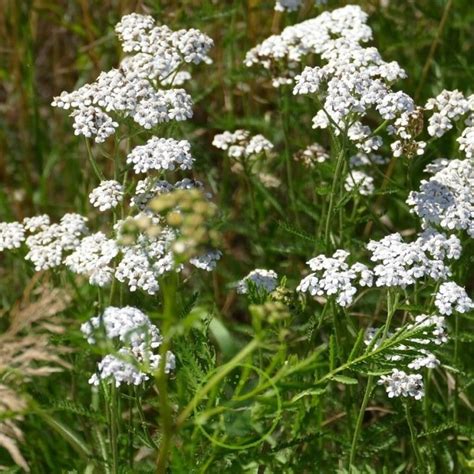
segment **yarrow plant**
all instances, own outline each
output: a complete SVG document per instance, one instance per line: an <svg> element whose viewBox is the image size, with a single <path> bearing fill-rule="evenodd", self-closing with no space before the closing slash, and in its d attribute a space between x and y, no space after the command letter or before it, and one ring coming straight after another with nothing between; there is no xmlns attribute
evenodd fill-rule
<svg viewBox="0 0 474 474"><path fill-rule="evenodd" d="M173 22L205 28L172 29L150 14L128 13L114 27L122 59L102 61L116 66L87 81L82 78L97 68L87 67L75 83L80 85L53 98L53 131L57 120L66 120L72 137L62 140L79 166L61 168L65 178L75 170L73 200L47 205L44 184L59 153L52 152L36 191L24 201L19 190L11 194L13 206L0 226L0 248L4 261L6 323L1 325L0 362L0 427L0 466L13 461L25 471L130 472L312 472L419 472L467 472L473 466L471 416L473 296L471 267L474 231L474 100L451 75L458 89L444 89L443 59L436 56L452 3L448 1L424 67L419 64L424 47L377 49L376 44L398 44L400 26L410 39L413 19L404 27L397 2L382 2L370 18L362 3L335 8L323 1L280 0L268 3L250 1L244 15L237 7L225 13L218 1L192 6L173 6ZM85 44L77 64L92 58L111 38ZM49 376L36 386L19 386L24 371L42 374ZM417 0L412 7L424 28L429 22ZM63 291L68 300L55 311L48 308ZM166 1L160 8L144 3L143 11L167 13ZM70 29L94 36L95 24ZM437 84L428 84L430 69L436 65ZM40 306L43 291L58 286ZM84 18L97 16L82 5ZM31 149L43 152L40 138ZM47 115L45 106L31 116ZM68 196L67 180L59 187ZM14 292L24 285L21 299ZM64 368L62 375L48 365Z"/></svg>

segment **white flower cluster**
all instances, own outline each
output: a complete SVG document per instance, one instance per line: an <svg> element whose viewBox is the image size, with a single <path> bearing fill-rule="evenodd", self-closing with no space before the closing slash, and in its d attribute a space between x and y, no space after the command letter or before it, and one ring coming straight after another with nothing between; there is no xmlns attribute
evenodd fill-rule
<svg viewBox="0 0 474 474"><path fill-rule="evenodd" d="M448 238L443 234L438 233L432 229L427 229L414 241L410 243L405 243L400 234L396 233L387 236L378 241L371 240L367 245L367 249L371 252L371 261L375 262L374 273L376 287L405 287L414 284L416 280L427 277L437 280L448 278L451 274L449 267L444 263L444 259L459 259L461 252L461 245L459 239L453 235Z"/></svg>
<svg viewBox="0 0 474 474"><path fill-rule="evenodd" d="M303 0L276 0L274 8L275 11L283 12L286 11L295 11L299 9L303 3ZM313 2L317 5L322 5L327 4L327 0L316 0Z"/></svg>
<svg viewBox="0 0 474 474"><path fill-rule="evenodd" d="M382 376L378 382L380 385L384 385L389 398L400 397L400 396L413 398L419 400L423 398L424 394L424 388L422 374L408 374L403 371L397 369L393 369L391 374Z"/></svg>
<svg viewBox="0 0 474 474"><path fill-rule="evenodd" d="M164 274L173 270L179 270L180 268L175 268L173 255L171 251L171 246L176 236L172 230L168 229L164 229L159 235L155 236L139 235L136 244L121 247L121 259L116 268L115 275L117 280L128 285L130 291L134 292L140 289L153 296L159 289L159 284L158 279ZM142 217L139 213L133 220L139 221ZM120 227L124 223L119 223L117 227L120 236Z"/></svg>
<svg viewBox="0 0 474 474"><path fill-rule="evenodd" d="M248 293L249 287L249 282L252 282L255 286L257 290L263 290L268 293L272 292L276 288L278 284L278 276L276 272L272 270L260 269L256 269L251 271L248 275L238 282L237 287L237 293L244 294Z"/></svg>
<svg viewBox="0 0 474 474"><path fill-rule="evenodd" d="M111 261L117 256L119 249L115 240L109 239L102 232L98 232L82 239L76 249L68 256L64 259L64 263L72 272L83 275L88 275L90 284L103 287L111 283L113 276L114 270L110 265Z"/></svg>
<svg viewBox="0 0 474 474"><path fill-rule="evenodd" d="M63 263L64 253L75 249L80 243L81 237L89 232L86 225L87 219L81 215L70 213L63 216L59 223L51 224L46 224L35 227L35 232L26 239L26 244L29 250L25 258L33 263L36 271L39 271L57 267Z"/></svg>
<svg viewBox="0 0 474 474"><path fill-rule="evenodd" d="M209 272L215 269L218 260L222 257L222 253L218 250L211 250L203 254L192 258L188 261L194 266L199 269L201 269Z"/></svg>
<svg viewBox="0 0 474 474"><path fill-rule="evenodd" d="M293 94L324 93L326 97L322 109L314 119L313 126L324 128L332 121L339 125L343 124L344 119L352 112L363 115L373 106L385 120L392 120L404 113L414 111L414 100L403 92L392 92L389 84L395 80L406 76L403 70L395 63L385 63L376 48L364 48L356 43L342 41L333 45L336 49L326 52L322 56L327 62L325 66L312 68L308 67L296 78Z"/></svg>
<svg viewBox="0 0 474 474"><path fill-rule="evenodd" d="M101 316L95 317L80 327L89 344L96 344L99 331L103 334L107 340L116 340L122 345L116 354L110 354L104 357L98 364L98 371L90 378L89 383L96 386L102 381L114 381L118 388L122 383L138 385L149 379L149 375L157 371L160 365L160 355L153 353L161 344L162 338L158 329L143 312L136 308L128 306L123 308L108 307ZM175 357L169 350L166 356L165 372L168 373L175 368Z"/></svg>
<svg viewBox="0 0 474 474"><path fill-rule="evenodd" d="M414 107L413 99L403 92L393 92L390 85L396 80L407 76L396 62L387 63L382 58L376 48L361 46L372 38L372 32L367 23L367 16L358 6L350 5L330 12L324 12L316 18L285 29L280 35L271 37L249 52L246 59L247 65L260 63L267 68L274 68L276 62L287 59L288 63L286 75L274 80L275 85L290 83L297 64L309 53L318 54L325 63L323 66L307 67L295 78L294 94L318 94L324 97L322 108L313 119L313 128L325 128L332 124L337 134L344 130L349 114L353 124L348 132L349 138L356 143L356 146L367 153L381 147L381 137L373 136L369 127L354 120L354 113L358 117L364 116L369 109L376 109L385 120L392 120L404 113L413 111Z"/></svg>
<svg viewBox="0 0 474 474"><path fill-rule="evenodd" d="M36 216L28 217L23 220L23 225L25 230L32 233L36 232L50 225L50 217L45 214Z"/></svg>
<svg viewBox="0 0 474 474"><path fill-rule="evenodd" d="M116 207L120 203L122 199L124 194L123 187L120 183L114 180L105 180L100 183L89 195L89 200L92 205L97 208L101 211L105 211L112 208Z"/></svg>
<svg viewBox="0 0 474 474"><path fill-rule="evenodd" d="M388 163L389 159L381 155L370 153L369 154L362 152L358 152L358 153L350 157L349 162L351 168L371 167L377 165L384 165Z"/></svg>
<svg viewBox="0 0 474 474"><path fill-rule="evenodd" d="M172 120L182 121L192 117L192 102L190 96L182 89L160 89L161 84L178 84L189 76L184 70L178 79L178 68L189 63L211 62L208 53L213 44L211 39L195 29L174 31L163 25L158 27L152 17L133 13L122 18L115 29L122 43L123 50L131 55L124 58L119 67L100 74L96 81L70 93L64 92L53 100L52 105L68 110L72 109L71 115L74 119L75 134L94 138L98 144L114 133L118 125L110 114L122 117L130 117L142 127L149 129L160 123Z"/></svg>
<svg viewBox="0 0 474 474"><path fill-rule="evenodd" d="M423 327L428 327L432 328L432 336L428 339L423 339L422 343L429 343L431 342L437 345L445 344L448 340L447 334L446 321L444 316L434 315L430 315L422 314L416 316L414 325L410 326L410 328L414 326L418 328ZM421 341L418 338L417 341Z"/></svg>
<svg viewBox="0 0 474 474"><path fill-rule="evenodd" d="M344 185L345 190L349 192L356 192L361 195L368 196L375 193L374 178L362 171L356 170L352 170L347 176Z"/></svg>
<svg viewBox="0 0 474 474"><path fill-rule="evenodd" d="M440 137L453 128L453 122L458 120L471 110L472 111L469 97L467 100L460 91L456 90L451 91L447 90L443 90L439 95L434 98L429 99L425 105L425 109L434 111L429 119L427 128L429 135L436 137Z"/></svg>
<svg viewBox="0 0 474 474"><path fill-rule="evenodd" d="M393 146L395 156L406 155L423 154L425 143L408 141L408 127L412 120L410 116L415 110L414 100L404 92L392 90L392 82L406 77L404 70L395 62L385 62L376 48L362 46L372 38L372 32L367 23L367 14L358 6L350 5L330 12L324 12L315 18L284 29L281 34L272 36L247 53L245 63L249 66L257 63L281 75L273 80L274 85L289 84L294 82L293 94L317 94L322 107L313 118L313 128L326 128L331 126L336 134L345 133L358 149L366 153L377 150L382 146L382 138L374 134L369 126L359 122L370 110L376 110L384 120L397 120L396 124L391 131L399 133L405 132L405 138L396 141ZM314 67L307 66L295 78L295 70L308 54L320 55L323 65Z"/></svg>
<svg viewBox="0 0 474 474"><path fill-rule="evenodd" d="M135 360L129 349L122 348L117 351L116 355L108 354L98 363L97 369L97 373L92 375L89 379L89 384L96 386L100 384L101 381L114 381L116 388L123 384L132 385L140 385L148 379L148 375L139 369Z"/></svg>
<svg viewBox="0 0 474 474"><path fill-rule="evenodd" d="M106 338L111 339L117 338L121 343L129 345L134 349L145 350L147 346L153 349L157 348L161 343L162 339L158 330L144 313L138 309L133 307L128 306L123 308L111 307L107 307L102 315L92 318L81 326L81 330L89 344L95 344L98 332L103 331Z"/></svg>
<svg viewBox="0 0 474 474"><path fill-rule="evenodd" d="M179 169L184 170L192 169L194 159L191 155L190 148L190 143L186 140L180 140L151 137L146 144L135 147L127 156L126 160L127 164L133 165L135 173L145 173L151 170L163 171Z"/></svg>
<svg viewBox="0 0 474 474"><path fill-rule="evenodd" d="M471 127L466 127L463 131L461 135L457 140L459 144L459 149L465 153L466 157L470 159L474 158L474 126L469 126Z"/></svg>
<svg viewBox="0 0 474 474"><path fill-rule="evenodd" d="M394 121L393 125L389 125L387 128L387 132L391 135L396 136L398 139L391 144L391 148L394 157L400 157L404 155L410 158L417 156L423 155L427 144L425 141L417 141L416 138L423 130L423 118L421 108L416 108L413 110L405 111Z"/></svg>
<svg viewBox="0 0 474 474"><path fill-rule="evenodd" d="M143 180L138 181L135 189L135 193L131 200L131 206L137 208L141 211L145 211L148 204L154 197L174 191L174 185L168 182L169 181L155 179L148 177Z"/></svg>
<svg viewBox="0 0 474 474"><path fill-rule="evenodd" d="M156 26L153 17L133 13L124 16L115 28L125 52L143 53L153 56L147 59L161 76L167 76L183 62L189 63L212 62L207 54L213 44L212 40L195 29L173 31L164 25Z"/></svg>
<svg viewBox="0 0 474 474"><path fill-rule="evenodd" d="M326 50L321 56L328 63L321 67L306 67L300 75L296 76L294 94L318 94L324 97L322 108L313 119L313 128L326 128L331 125L337 134L343 131L350 115L352 124L347 131L348 136L360 150L368 153L381 147L382 141L380 137L374 136L370 128L358 121L354 122L353 115L360 118L366 115L367 111L372 108L377 110L384 120L393 120L410 113L414 110L414 100L403 92L392 92L391 83L396 79L405 77L404 71L395 63L385 63L375 48L364 48L359 43L347 40L334 41L333 49Z"/></svg>
<svg viewBox="0 0 474 474"><path fill-rule="evenodd" d="M347 137L354 143L358 150L367 153L377 150L382 146L383 142L381 136L373 135L369 126L363 125L360 121L356 121L351 125L347 131ZM313 119L313 128L326 128L331 122L325 113L322 114L318 112L318 114ZM332 122L336 127L336 134L340 134L340 127L334 121Z"/></svg>
<svg viewBox="0 0 474 474"><path fill-rule="evenodd" d="M409 195L407 202L421 219L424 226L437 225L448 231L461 230L466 230L469 236L474 237L474 164L472 160L450 160L446 167L442 168L427 180L421 180L420 191L412 191Z"/></svg>
<svg viewBox="0 0 474 474"><path fill-rule="evenodd" d="M25 229L23 225L17 222L5 223L7 222L0 222L0 252L6 249L8 250L21 247L21 246L25 239Z"/></svg>
<svg viewBox="0 0 474 474"><path fill-rule="evenodd" d="M300 152L295 153L294 158L295 160L300 162L309 168L313 168L317 163L323 163L329 159L329 155L327 151L323 146L318 143L313 143L304 149L299 151Z"/></svg>
<svg viewBox="0 0 474 474"><path fill-rule="evenodd" d="M79 245L81 237L88 232L86 224L87 219L77 214L70 213L63 216L59 223L51 224L49 216L41 215L23 219L23 223L14 222L8 223L0 223L0 250L19 248L26 240L26 245L29 250L25 258L33 263L36 271L44 270L56 267L62 264L65 252L73 250Z"/></svg>
<svg viewBox="0 0 474 474"><path fill-rule="evenodd" d="M443 282L435 296L435 305L440 313L444 315L451 315L454 311L460 313L465 313L474 309L474 303L468 295L465 289L454 282Z"/></svg>
<svg viewBox="0 0 474 474"><path fill-rule="evenodd" d="M85 218L77 214L67 214L56 224L51 224L48 216L44 215L25 219L23 223L0 223L0 250L18 248L25 240L29 251L25 258L32 261L37 271L49 269L64 264L70 271L88 277L90 283L102 287L111 283L114 278L128 286L131 291L141 290L154 295L159 289L158 279L166 272L182 270L182 265L176 265L173 256L174 245L179 239L179 232L163 226L160 218L147 207L151 199L162 193L204 187L201 182L186 178L172 184L154 177L166 171L191 169L194 161L188 141L153 136L143 145L135 147L125 159L136 173L159 172L138 182L130 203L133 212L127 221L119 221L111 233L96 232L89 236ZM71 111L75 121L75 131L101 143L119 125L114 120L130 118L147 130L167 120L184 120L192 116L192 102L186 91L172 87L188 78L190 73L180 70L184 64L210 62L208 54L213 41L196 29L173 31L165 26L157 26L151 16L132 14L123 17L116 29L125 52L130 54L122 60L118 69L102 72L94 82L70 93L64 92L53 100L53 105ZM89 195L90 203L102 212L115 207L124 199L126 189L119 181L105 179ZM193 257L189 263L197 268L212 271L221 255L219 251L212 250ZM268 146L259 135L249 140L247 147L249 153L256 154ZM130 227L123 225L132 220Z"/></svg>
<svg viewBox="0 0 474 474"><path fill-rule="evenodd" d="M240 129L233 132L226 131L221 134L215 135L212 144L217 148L227 151L229 157L238 159L241 158L247 158L254 155L257 155L265 151L271 150L273 148L273 144L267 140L264 136L260 134L252 136L249 131Z"/></svg>
<svg viewBox="0 0 474 474"><path fill-rule="evenodd" d="M295 69L305 56L312 53L320 55L325 52L334 49L336 41L367 42L372 38L372 31L366 23L367 15L357 6L350 5L330 12L324 12L317 17L286 28L278 35L271 36L247 53L244 62L248 67L258 64L269 70L280 73L273 80L273 84L276 88L280 85L292 83Z"/></svg>
<svg viewBox="0 0 474 474"><path fill-rule="evenodd" d="M408 368L417 371L425 367L428 368L436 368L440 362L433 353L425 349L419 349L418 356L414 359L408 364Z"/></svg>
<svg viewBox="0 0 474 474"><path fill-rule="evenodd" d="M361 286L372 286L373 275L371 270L362 263L357 263L351 266L346 262L349 253L343 250L337 250L332 257L328 257L320 255L308 261L307 263L312 271L314 272L303 278L297 288L299 292L308 293L313 296L324 296L329 297L334 296L338 304L343 307L349 306L352 302L357 290L353 283L357 282Z"/></svg>

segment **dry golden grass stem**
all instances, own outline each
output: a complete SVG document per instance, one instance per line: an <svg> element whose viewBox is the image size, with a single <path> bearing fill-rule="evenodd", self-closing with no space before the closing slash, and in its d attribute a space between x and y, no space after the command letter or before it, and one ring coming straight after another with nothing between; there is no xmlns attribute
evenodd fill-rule
<svg viewBox="0 0 474 474"><path fill-rule="evenodd" d="M0 336L0 446L6 450L17 465L25 471L30 472L29 467L18 446L23 440L23 434L18 424L22 419L22 414L27 408L27 399L24 394L24 383L33 377L44 376L60 371L70 366L60 357L70 350L62 346L50 344L50 333L59 334L64 332L64 323L58 315L64 311L71 303L71 298L67 290L52 288L46 283L40 284L41 274L37 274L26 287L21 299L11 310L8 315L9 324L6 330Z"/></svg>

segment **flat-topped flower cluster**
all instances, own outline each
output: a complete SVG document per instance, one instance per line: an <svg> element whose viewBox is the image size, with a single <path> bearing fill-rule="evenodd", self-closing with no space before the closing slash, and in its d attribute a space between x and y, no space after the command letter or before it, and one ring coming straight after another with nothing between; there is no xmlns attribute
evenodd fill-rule
<svg viewBox="0 0 474 474"><path fill-rule="evenodd" d="M81 326L81 330L89 343L95 345L101 339L105 339L105 343L114 343L119 346L113 354L108 354L98 363L97 372L88 380L91 385L99 385L101 381L112 383L117 387L123 384L139 385L148 380L150 376L160 370L161 356L155 352L161 346L162 338L158 329L143 312L136 308L128 306L120 308L111 306L106 308L102 315L94 317ZM167 351L164 370L167 374L175 368L175 355Z"/></svg>
<svg viewBox="0 0 474 474"><path fill-rule="evenodd" d="M208 37L196 29L173 31L165 25L157 25L152 17L133 13L123 17L115 28L125 53L129 53L121 62L119 67L100 74L96 81L85 85L73 92L63 92L52 101L54 106L72 111L75 134L93 138L98 143L103 142L117 130L120 120L129 117L140 126L146 129L154 128L158 124L172 120L182 121L192 117L192 99L184 89L173 87L173 81L180 83L190 75L177 75L182 67L192 63L211 62L208 53L214 42Z"/></svg>

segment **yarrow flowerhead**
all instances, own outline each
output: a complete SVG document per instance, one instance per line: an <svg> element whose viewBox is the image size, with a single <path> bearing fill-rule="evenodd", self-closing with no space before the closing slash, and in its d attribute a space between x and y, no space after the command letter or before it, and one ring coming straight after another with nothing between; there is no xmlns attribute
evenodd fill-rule
<svg viewBox="0 0 474 474"><path fill-rule="evenodd" d="M276 0L275 6L274 7L275 11L294 11L298 10L302 3L302 0Z"/></svg>
<svg viewBox="0 0 474 474"><path fill-rule="evenodd" d="M218 250L210 250L201 255L191 258L189 261L192 265L199 269L205 270L206 271L210 271L214 270L216 266L218 261L222 257L222 253Z"/></svg>
<svg viewBox="0 0 474 474"><path fill-rule="evenodd" d="M349 192L354 191L361 195L367 196L372 194L375 192L374 179L363 171L354 170L349 173L346 179L344 184L344 188Z"/></svg>
<svg viewBox="0 0 474 474"><path fill-rule="evenodd" d="M459 259L461 247L458 237L452 236L448 238L443 234L439 234L432 229L427 229L414 241L410 243L404 243L401 235L397 233L386 236L379 241L372 240L367 244L367 248L371 253L370 259L375 262L374 273L376 286L396 287L398 286L404 288L409 285L414 284L416 280L427 277L437 280L445 279L451 275L449 267L444 263L444 259Z"/></svg>
<svg viewBox="0 0 474 474"><path fill-rule="evenodd" d="M304 149L297 152L294 156L295 161L301 162L305 166L308 168L313 168L319 163L323 163L329 159L329 154L323 146L318 143L313 143Z"/></svg>
<svg viewBox="0 0 474 474"><path fill-rule="evenodd" d="M451 91L447 90L443 90L439 95L434 98L430 98L425 105L425 110L433 110L434 112L429 119L428 132L431 136L440 137L442 136L453 127L453 122L458 120L470 110L469 102L460 91L456 90Z"/></svg>
<svg viewBox="0 0 474 474"><path fill-rule="evenodd" d="M36 216L28 217L23 220L23 225L25 230L31 233L37 232L37 231L45 229L46 227L50 225L50 217L45 214Z"/></svg>
<svg viewBox="0 0 474 474"><path fill-rule="evenodd" d="M122 346L116 353L107 355L98 363L98 371L90 378L89 383L97 386L101 380L114 382L118 388L122 383L138 385L149 379L149 375L159 370L161 357L153 351L161 346L162 338L158 329L143 312L136 308L128 306L123 308L108 307L101 316L95 317L80 327L89 344L96 344L98 336L101 332L107 340L117 340ZM166 355L165 373L168 373L175 368L175 357L169 350Z"/></svg>
<svg viewBox="0 0 474 474"><path fill-rule="evenodd" d="M389 398L400 397L410 397L419 400L424 397L424 387L422 375L418 374L408 374L403 371L397 369L393 369L391 374L382 376L378 382L380 385L384 385Z"/></svg>
<svg viewBox="0 0 474 474"><path fill-rule="evenodd" d="M115 339L115 338L132 349L144 350L148 348L156 349L160 346L162 339L157 327L152 324L148 316L138 309L130 306L122 307L113 307L111 306L106 308L102 315L98 316L92 318L81 326L81 330L87 340L91 344L95 344L98 335L101 330L107 339Z"/></svg>
<svg viewBox="0 0 474 474"><path fill-rule="evenodd" d="M116 207L120 203L122 199L124 194L123 187L120 183L114 180L106 180L101 182L99 186L94 189L89 195L89 200L92 205L97 208L101 211L105 211L112 208Z"/></svg>
<svg viewBox="0 0 474 474"><path fill-rule="evenodd" d="M250 285L254 285L257 290L263 290L268 293L272 292L276 288L278 284L278 276L276 272L272 270L260 269L253 270L238 283L237 288L237 292L241 294L247 294L249 290L249 282L251 282Z"/></svg>
<svg viewBox="0 0 474 474"><path fill-rule="evenodd" d="M151 170L162 171L172 171L176 169L187 170L192 168L194 159L191 155L189 142L185 140L178 140L153 137L144 145L135 147L127 156L127 164L133 165L135 173L144 173Z"/></svg>
<svg viewBox="0 0 474 474"><path fill-rule="evenodd" d="M263 136L259 134L252 136L249 131L240 129L233 132L226 131L220 134L215 135L212 144L217 148L227 151L229 157L237 159L250 157L272 149L274 145Z"/></svg>
<svg viewBox="0 0 474 474"><path fill-rule="evenodd" d="M25 229L23 225L17 222L5 223L7 222L0 222L0 251L7 249L19 248L25 240Z"/></svg>
<svg viewBox="0 0 474 474"><path fill-rule="evenodd" d="M34 226L36 232L26 238L26 244L29 250L25 258L33 263L36 271L44 270L59 266L63 261L65 252L74 250L79 244L81 239L88 231L86 224L87 219L81 215L70 213L64 215L58 223L46 225L44 220L40 226Z"/></svg>
<svg viewBox="0 0 474 474"><path fill-rule="evenodd" d="M420 191L412 191L406 201L412 208L414 213L420 217L424 226L437 225L448 231L461 230L466 230L469 236L474 237L474 163L470 160L450 160L445 167L439 170L427 180L421 180Z"/></svg>
<svg viewBox="0 0 474 474"><path fill-rule="evenodd" d="M115 240L109 239L102 232L98 232L82 239L74 252L65 258L64 263L71 271L78 274L87 275L91 284L102 287L111 283L114 270L110 264L113 259L117 256L119 249Z"/></svg>
<svg viewBox="0 0 474 474"><path fill-rule="evenodd" d="M454 282L443 282L435 296L435 305L440 313L444 315L451 315L453 312L464 313L468 312L474 309L474 303L471 298L469 298L465 289Z"/></svg>
<svg viewBox="0 0 474 474"><path fill-rule="evenodd" d="M53 100L52 105L67 110L72 110L75 134L93 138L98 143L105 141L119 127L118 118L130 117L138 124L147 129L151 129L158 124L172 120L186 120L192 116L192 102L190 97L183 89L169 88L167 86L181 84L190 77L188 71L177 71L181 66L193 63L211 62L208 53L213 44L211 39L196 29L173 31L164 25L158 27L152 17L133 13L123 17L115 29L122 43L123 50L130 54L123 59L118 68L100 74L97 80L70 93L63 92Z"/></svg>
<svg viewBox="0 0 474 474"><path fill-rule="evenodd" d="M360 262L350 266L346 261L350 254L343 250L337 250L332 257L328 257L320 255L306 262L314 272L302 279L297 288L299 292L308 293L313 296L322 296L329 297L334 296L339 305L345 307L351 304L357 291L354 285L356 282L361 286L371 286L373 277L372 272L369 268Z"/></svg>

